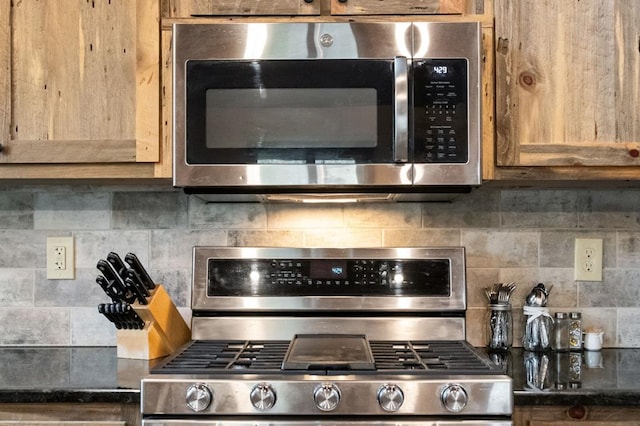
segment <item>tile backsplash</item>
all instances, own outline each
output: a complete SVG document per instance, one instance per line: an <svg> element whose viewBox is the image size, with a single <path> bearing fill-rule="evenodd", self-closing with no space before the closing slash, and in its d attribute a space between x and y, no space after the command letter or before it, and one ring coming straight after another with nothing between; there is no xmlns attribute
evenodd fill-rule
<svg viewBox="0 0 640 426"><path fill-rule="evenodd" d="M157 282L163 283L185 317L189 320L191 251L194 245L339 247L420 246L462 245L466 247L468 292L467 339L481 347L485 341L484 320L486 305L482 288L496 282L515 281L519 286L513 297L516 346L521 335L521 308L526 293L539 281L551 286L550 311L581 311L585 326L596 325L605 329L605 347L640 347L640 190L523 190L483 188L449 203L415 203L336 205L237 204L210 204L167 186L28 185L0 188L0 324L0 345L53 345L92 346L115 345L115 328L97 312L97 303L109 302L95 282L97 261L111 251L136 253ZM46 280L45 237L69 235L75 238L76 280ZM573 280L574 238L602 238L604 245L603 282L577 282Z"/></svg>

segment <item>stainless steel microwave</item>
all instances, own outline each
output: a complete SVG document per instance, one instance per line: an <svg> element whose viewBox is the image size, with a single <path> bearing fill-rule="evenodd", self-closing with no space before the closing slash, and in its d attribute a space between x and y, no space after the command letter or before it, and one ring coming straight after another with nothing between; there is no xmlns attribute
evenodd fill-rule
<svg viewBox="0 0 640 426"><path fill-rule="evenodd" d="M256 196L264 200L310 201L361 200L418 200L448 198L450 194L465 192L481 183L480 23L474 22L315 22L311 23L232 23L202 24L176 23L173 27L173 74L174 186L184 188L187 193L209 194L212 199L241 200Z"/></svg>

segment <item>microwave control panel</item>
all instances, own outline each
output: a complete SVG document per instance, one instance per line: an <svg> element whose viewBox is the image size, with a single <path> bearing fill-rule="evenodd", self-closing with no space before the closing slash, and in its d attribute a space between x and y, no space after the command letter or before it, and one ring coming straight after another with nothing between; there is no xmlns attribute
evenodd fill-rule
<svg viewBox="0 0 640 426"><path fill-rule="evenodd" d="M423 59L414 61L413 66L414 148L414 162L419 163L464 163L468 161L468 88L467 69L468 65L466 59Z"/></svg>

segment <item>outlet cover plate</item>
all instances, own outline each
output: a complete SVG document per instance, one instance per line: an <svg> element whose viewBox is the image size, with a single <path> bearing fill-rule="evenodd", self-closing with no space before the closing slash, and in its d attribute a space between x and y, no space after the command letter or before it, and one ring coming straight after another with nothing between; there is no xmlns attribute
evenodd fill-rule
<svg viewBox="0 0 640 426"><path fill-rule="evenodd" d="M577 238L575 242L574 279L577 281L602 281L603 257L603 239L597 239Z"/></svg>
<svg viewBox="0 0 640 426"><path fill-rule="evenodd" d="M75 279L75 260L74 239L71 235L66 237L47 237L46 246L47 279L52 280L71 279Z"/></svg>

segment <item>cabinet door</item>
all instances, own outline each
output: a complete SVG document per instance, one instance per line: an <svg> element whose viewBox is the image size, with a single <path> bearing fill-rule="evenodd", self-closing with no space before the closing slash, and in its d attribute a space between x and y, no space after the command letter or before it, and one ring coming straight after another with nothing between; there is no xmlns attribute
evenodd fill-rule
<svg viewBox="0 0 640 426"><path fill-rule="evenodd" d="M321 8L321 0L228 0L169 0L169 9L162 15L170 17L212 16L241 15L267 15L271 16L292 15L319 15Z"/></svg>
<svg viewBox="0 0 640 426"><path fill-rule="evenodd" d="M19 2L2 2L0 9L0 67L7 72L0 75L0 138L4 148L0 155L0 178L11 174L20 169L25 177L120 177L153 177L161 159L160 130L160 49L159 0L138 0L134 2L115 2L107 0L56 2L24 0ZM121 169L113 168L114 174L99 172L95 165L122 165ZM145 169L136 170L137 163L147 163ZM82 170L88 176L76 175L74 170ZM74 169L73 164L93 166ZM22 168L7 167L20 164Z"/></svg>
<svg viewBox="0 0 640 426"><path fill-rule="evenodd" d="M578 1L534 0L496 0L496 88L497 166L640 166L640 62L638 49L640 32L640 2L636 0L600 0Z"/></svg>
<svg viewBox="0 0 640 426"><path fill-rule="evenodd" d="M579 424L586 426L640 426L640 410L636 407L614 406L577 406L516 406L514 411L513 422L514 426L567 426Z"/></svg>

